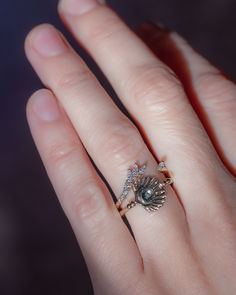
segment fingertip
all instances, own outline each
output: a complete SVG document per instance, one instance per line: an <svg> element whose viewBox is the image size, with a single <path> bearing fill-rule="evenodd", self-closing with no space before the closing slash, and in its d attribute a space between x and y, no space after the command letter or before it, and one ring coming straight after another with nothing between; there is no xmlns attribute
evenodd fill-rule
<svg viewBox="0 0 236 295"><path fill-rule="evenodd" d="M41 89L32 94L32 95L29 99L26 106L26 113L28 121L31 121L31 116L35 117L39 120L48 123L59 119L60 115L60 111L59 106L56 99L54 95L50 90L46 89Z"/></svg>
<svg viewBox="0 0 236 295"><path fill-rule="evenodd" d="M44 24L40 24L32 28L27 34L25 38L24 47L26 51L27 49L32 43L32 41L37 34L41 29L47 28L51 29L55 29L56 28L52 25L47 23L42 23Z"/></svg>
<svg viewBox="0 0 236 295"><path fill-rule="evenodd" d="M29 98L26 104L26 110L27 112L30 111L31 107L32 109L32 104L35 97L43 95L47 95L54 96L52 92L49 89L43 88L42 89L36 90Z"/></svg>
<svg viewBox="0 0 236 295"><path fill-rule="evenodd" d="M31 56L32 49L38 54L42 56L49 57L55 56L60 54L66 51L67 47L66 43L65 43L61 33L56 29L53 25L45 23L37 26L30 31L26 37L25 42L25 48L26 56L30 59L29 57Z"/></svg>

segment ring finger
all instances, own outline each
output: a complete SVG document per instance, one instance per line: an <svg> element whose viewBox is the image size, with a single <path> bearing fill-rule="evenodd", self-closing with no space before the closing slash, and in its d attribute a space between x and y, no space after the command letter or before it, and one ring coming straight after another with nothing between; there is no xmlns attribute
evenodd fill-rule
<svg viewBox="0 0 236 295"><path fill-rule="evenodd" d="M143 266L140 254L126 226L122 222L111 199L108 191L104 184L98 176L89 159L76 133L61 107L59 107L55 97L47 90L39 90L30 99L27 105L27 116L31 131L37 147L43 161L48 174L62 206L72 226L83 253L95 288L100 290L100 294L107 294L106 290L114 290L114 294L123 294L128 289L132 288L134 281L142 282ZM121 265L126 271L126 280L122 279Z"/></svg>
<svg viewBox="0 0 236 295"><path fill-rule="evenodd" d="M222 198L222 187L226 186L222 179L228 179L228 175L223 166L206 132L189 102L181 84L172 71L163 63L153 55L140 39L136 37L111 9L103 5L99 6L97 1L77 1L61 0L59 10L63 18L74 34L90 53L109 79L112 85L127 108L141 127L153 148L154 153L162 158L167 157L167 165L174 173L176 186L190 221L199 221L200 215L202 222L209 213L208 208L215 204L211 215L220 214L223 205ZM215 188L216 178L219 188L217 194ZM199 195L199 188L204 188ZM206 205L200 207L201 203Z"/></svg>

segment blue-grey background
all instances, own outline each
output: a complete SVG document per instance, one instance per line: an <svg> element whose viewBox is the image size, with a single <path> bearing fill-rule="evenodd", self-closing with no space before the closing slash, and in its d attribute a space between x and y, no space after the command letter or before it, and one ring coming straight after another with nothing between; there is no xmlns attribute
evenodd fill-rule
<svg viewBox="0 0 236 295"><path fill-rule="evenodd" d="M25 36L32 27L43 22L50 22L63 31L71 39L59 19L56 10L57 0L2 0L0 8L0 58L0 109L1 115L0 134L1 138L0 149L0 284L0 295L25 294L56 295L93 294L86 266L67 220L62 211L44 170L32 140L25 118L25 103L32 92L42 86L26 59L24 55L23 46ZM236 77L235 59L236 43L235 29L236 25L236 2L232 0L200 0L196 1L182 0L108 0L109 4L119 13L133 29L144 20L151 20L162 23L182 34L204 55L220 67L235 80ZM92 69L100 76L99 72L78 46L73 42L74 46L87 61Z"/></svg>

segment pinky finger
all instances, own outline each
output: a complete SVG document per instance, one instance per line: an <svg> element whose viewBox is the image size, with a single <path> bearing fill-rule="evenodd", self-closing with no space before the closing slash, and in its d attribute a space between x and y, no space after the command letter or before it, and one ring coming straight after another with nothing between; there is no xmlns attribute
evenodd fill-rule
<svg viewBox="0 0 236 295"><path fill-rule="evenodd" d="M102 294L107 294L107 290L113 290L113 294L122 294L132 286L127 286L128 282L133 282L133 278L139 278L142 273L142 261L139 252L135 243L127 228L121 219L113 203L110 195L105 185L97 174L90 161L81 143L70 122L63 111L59 106L53 94L48 90L40 90L33 95L30 99L27 106L27 116L31 131L36 144L49 176L63 208L71 224L80 245L88 267L94 287ZM125 270L126 279L124 280L122 270ZM132 279L127 277L132 273Z"/></svg>

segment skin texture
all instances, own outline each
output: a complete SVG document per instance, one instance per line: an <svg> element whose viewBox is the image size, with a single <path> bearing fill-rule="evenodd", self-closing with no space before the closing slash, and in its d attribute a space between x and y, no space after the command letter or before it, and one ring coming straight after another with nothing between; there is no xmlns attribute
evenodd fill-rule
<svg viewBox="0 0 236 295"><path fill-rule="evenodd" d="M47 89L40 90L33 94L27 105L27 117L32 134L51 181L78 240L90 272L95 294L130 294L134 295L149 294L213 294L235 294L236 253L235 182L236 166L235 144L236 118L236 85L195 51L177 34L150 23L143 24L138 31L138 36L128 28L118 16L105 4L101 4L93 0L62 0L59 4L59 13L68 28L91 55L107 77L136 124L124 115L113 102L83 61L75 52L62 35L53 26L46 24L34 28L26 38L25 49L27 57ZM129 168L136 162L147 165L147 174L156 174L157 161L164 159L169 170L173 173L174 187L168 187L166 204L157 212L149 214L139 205L125 214L134 234L134 239L119 214L107 188L90 162L87 152L108 182L115 195L119 198Z"/></svg>

